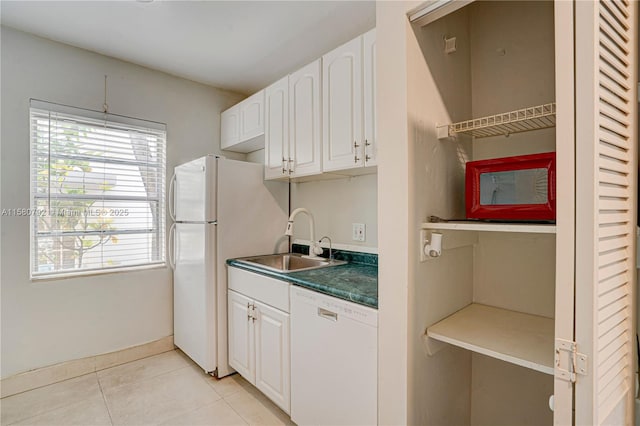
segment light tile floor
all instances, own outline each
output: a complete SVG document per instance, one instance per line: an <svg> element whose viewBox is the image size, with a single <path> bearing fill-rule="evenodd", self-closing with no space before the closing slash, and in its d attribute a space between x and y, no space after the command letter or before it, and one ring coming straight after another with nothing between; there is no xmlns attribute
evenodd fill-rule
<svg viewBox="0 0 640 426"><path fill-rule="evenodd" d="M219 380L207 375L179 350L175 350L1 399L0 404L0 425L90 426L119 425L293 425L288 415L276 406L254 387L237 374Z"/></svg>

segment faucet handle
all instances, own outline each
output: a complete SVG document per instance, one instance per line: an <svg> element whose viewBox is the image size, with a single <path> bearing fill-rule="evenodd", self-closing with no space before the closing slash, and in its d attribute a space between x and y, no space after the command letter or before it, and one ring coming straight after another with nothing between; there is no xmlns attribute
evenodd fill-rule
<svg viewBox="0 0 640 426"><path fill-rule="evenodd" d="M285 235L290 236L292 236L293 232L293 221L289 220L287 224L286 231L285 230Z"/></svg>
<svg viewBox="0 0 640 426"><path fill-rule="evenodd" d="M310 251L315 255L319 255L323 254L324 250L323 249L318 243L314 242L312 242L310 247Z"/></svg>

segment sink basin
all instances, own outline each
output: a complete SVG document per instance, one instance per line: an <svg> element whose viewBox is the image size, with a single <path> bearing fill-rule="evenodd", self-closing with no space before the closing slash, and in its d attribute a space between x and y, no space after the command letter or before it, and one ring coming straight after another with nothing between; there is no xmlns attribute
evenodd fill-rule
<svg viewBox="0 0 640 426"><path fill-rule="evenodd" d="M239 262L282 273L287 273L321 268L345 264L348 262L337 260L331 260L324 258L309 258L300 254L294 253L287 253L283 254L278 254L257 256L235 259Z"/></svg>

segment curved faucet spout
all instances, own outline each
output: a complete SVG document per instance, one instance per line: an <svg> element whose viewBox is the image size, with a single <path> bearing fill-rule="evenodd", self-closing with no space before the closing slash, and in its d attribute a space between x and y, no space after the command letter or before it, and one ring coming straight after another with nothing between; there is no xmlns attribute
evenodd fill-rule
<svg viewBox="0 0 640 426"><path fill-rule="evenodd" d="M322 240L327 239L329 243L329 260L330 262L333 261L332 245L332 241L330 237L326 236L324 236L318 240L318 243L322 242Z"/></svg>
<svg viewBox="0 0 640 426"><path fill-rule="evenodd" d="M309 220L310 228L310 238L311 242L309 252L309 257L317 257L317 255L322 253L322 249L315 240L315 234L314 229L315 227L313 215L305 208L296 208L291 214L288 220L287 227L284 235L292 236L293 232L293 223L296 216L300 213L304 213L308 216Z"/></svg>

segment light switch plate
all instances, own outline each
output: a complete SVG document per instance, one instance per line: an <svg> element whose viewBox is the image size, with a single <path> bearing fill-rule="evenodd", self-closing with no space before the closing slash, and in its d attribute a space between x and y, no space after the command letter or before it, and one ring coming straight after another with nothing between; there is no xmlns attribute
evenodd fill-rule
<svg viewBox="0 0 640 426"><path fill-rule="evenodd" d="M356 241L364 242L366 237L365 224L361 223L353 223L352 232L352 238L355 242Z"/></svg>

